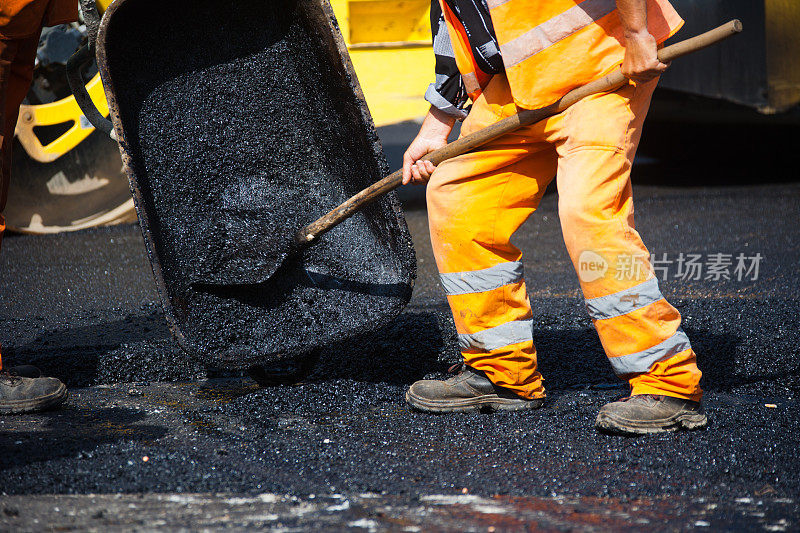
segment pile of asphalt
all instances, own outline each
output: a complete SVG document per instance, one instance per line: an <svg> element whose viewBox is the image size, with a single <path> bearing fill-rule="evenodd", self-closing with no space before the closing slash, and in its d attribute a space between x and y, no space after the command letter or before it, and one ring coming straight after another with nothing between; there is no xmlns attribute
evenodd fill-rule
<svg viewBox="0 0 800 533"><path fill-rule="evenodd" d="M203 362L236 369L310 352L337 340L375 330L398 314L410 298L415 266L412 244L399 205L392 194L325 235L320 243L304 251L287 254L294 233L388 172L373 126L335 47L326 19L294 0L237 2L235 9L219 9L219 2L189 0L165 5L131 1L116 12L108 31L109 76L117 89L118 105L152 242L150 254L158 263L170 305L168 313L189 352Z"/></svg>

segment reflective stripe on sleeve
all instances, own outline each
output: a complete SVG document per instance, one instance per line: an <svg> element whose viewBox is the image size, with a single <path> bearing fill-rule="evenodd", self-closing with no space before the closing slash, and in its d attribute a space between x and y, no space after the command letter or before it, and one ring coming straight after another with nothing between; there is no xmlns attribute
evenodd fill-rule
<svg viewBox="0 0 800 533"><path fill-rule="evenodd" d="M613 369L617 375L648 372L653 364L671 357L690 348L691 348L690 342L683 330L679 328L674 335L662 342L646 350L618 357L608 358L611 364Z"/></svg>
<svg viewBox="0 0 800 533"><path fill-rule="evenodd" d="M586 309L591 317L596 320L603 320L623 315L647 306L664 298L658 287L658 281L655 277L642 283L619 292L604 296L585 300Z"/></svg>
<svg viewBox="0 0 800 533"><path fill-rule="evenodd" d="M582 29L612 12L616 7L616 0L584 0L583 2L544 22L505 44L501 44L501 51L505 66L507 69L523 61Z"/></svg>
<svg viewBox="0 0 800 533"><path fill-rule="evenodd" d="M465 74L462 74L462 78L466 89L469 94L473 93L480 90L480 85L477 76L474 72L470 72Z"/></svg>
<svg viewBox="0 0 800 533"><path fill-rule="evenodd" d="M495 8L510 1L511 0L487 0L487 6L490 10Z"/></svg>
<svg viewBox="0 0 800 533"><path fill-rule="evenodd" d="M440 281L447 295L457 295L483 292L493 290L509 284L516 283L523 280L523 266L520 261L500 263L490 268L480 270L440 274Z"/></svg>
<svg viewBox="0 0 800 533"><path fill-rule="evenodd" d="M447 24L445 23L443 19L441 19L437 33L433 39L433 49L435 54L447 57L453 58L454 54Z"/></svg>
<svg viewBox="0 0 800 533"><path fill-rule="evenodd" d="M486 351L490 351L507 346L528 341L532 342L532 329L533 323L532 319L510 322L472 334L458 334L459 345L461 350L472 350L476 349Z"/></svg>

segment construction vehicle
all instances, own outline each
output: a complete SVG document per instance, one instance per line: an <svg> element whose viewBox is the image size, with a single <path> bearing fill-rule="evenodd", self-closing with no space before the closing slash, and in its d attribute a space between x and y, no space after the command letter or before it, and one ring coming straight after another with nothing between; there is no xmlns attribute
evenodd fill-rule
<svg viewBox="0 0 800 533"><path fill-rule="evenodd" d="M15 132L17 141L13 154L13 175L10 185L8 202L4 214L9 229L29 233L51 233L81 229L94 226L136 220L127 178L123 171L117 145L108 137L98 134L83 116L67 85L64 72L66 60L85 40L85 27L76 23L45 29L42 34L31 89L21 108ZM94 67L95 72L89 72L87 89L102 113L108 113L102 85ZM98 7L103 10L112 0L97 0Z"/></svg>
<svg viewBox="0 0 800 533"><path fill-rule="evenodd" d="M36 68L36 78L26 103L22 107L16 133L20 144L15 151L13 176L5 215L9 228L32 233L49 233L135 220L127 179L122 171L117 143L95 131L81 113L64 80L62 61L48 62L43 57ZM704 51L669 69L662 79L651 114L714 121L724 112L728 116L739 113L736 120L797 121L800 114L800 39L796 39L792 30L800 23L800 3L795 0L671 0L687 22L677 38L684 38L733 17L743 20L745 34L712 50ZM421 118L429 108L422 95L433 78L434 64L430 34L430 0L330 0L374 120L378 127ZM98 75L86 76L88 91L101 113L109 113ZM101 11L113 0L97 0ZM42 39L54 38L49 31ZM673 113L676 106L684 112Z"/></svg>

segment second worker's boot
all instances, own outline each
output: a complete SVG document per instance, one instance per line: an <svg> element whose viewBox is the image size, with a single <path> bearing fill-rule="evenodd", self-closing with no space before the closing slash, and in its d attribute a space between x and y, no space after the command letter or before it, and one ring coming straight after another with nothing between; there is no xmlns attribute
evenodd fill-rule
<svg viewBox="0 0 800 533"><path fill-rule="evenodd" d="M433 413L490 411L503 410L509 411L538 408L544 404L544 398L526 399L505 388L494 385L483 373L465 365L457 365L461 367L456 375L446 380L423 380L415 382L406 393L406 400L412 407L421 411ZM451 366L451 371L457 368Z"/></svg>

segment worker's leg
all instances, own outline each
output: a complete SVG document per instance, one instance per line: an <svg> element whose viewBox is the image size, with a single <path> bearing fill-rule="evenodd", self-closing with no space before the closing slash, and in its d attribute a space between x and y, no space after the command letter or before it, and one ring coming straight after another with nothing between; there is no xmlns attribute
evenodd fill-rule
<svg viewBox="0 0 800 533"><path fill-rule="evenodd" d="M30 86L41 27L28 37L8 40L0 39L0 245L5 226L2 214L6 202L11 168L11 151L14 132L20 106ZM36 412L57 406L64 402L67 395L67 389L61 381L55 378L41 376L38 370L29 366L12 369L3 369L0 355L0 367L3 371L0 375L0 414L10 414Z"/></svg>
<svg viewBox="0 0 800 533"><path fill-rule="evenodd" d="M633 395L652 394L697 401L701 398L700 373L689 340L680 327L681 317L677 310L663 298L649 264L649 254L634 226L630 171L655 81L635 87L628 86L614 93L587 98L569 110L557 126L559 161L558 175L559 213L566 245L579 276L587 307L614 371L630 383Z"/></svg>
<svg viewBox="0 0 800 533"><path fill-rule="evenodd" d="M10 178L11 152L11 143L8 137L6 123L7 118L10 118L11 114L7 108L11 101L8 97L8 90L10 81L12 62L17 49L17 41L0 39L0 246L2 242L2 237L5 227L5 223L2 214L6 202L8 186Z"/></svg>
<svg viewBox="0 0 800 533"><path fill-rule="evenodd" d="M26 38L5 40L0 38L0 246L2 242L2 234L5 226L2 214L6 203L11 171L13 137L19 111L19 107L27 94L32 78L35 59L39 38L38 32Z"/></svg>
<svg viewBox="0 0 800 533"><path fill-rule="evenodd" d="M427 197L431 240L443 286L453 313L461 351L467 365L484 373L495 384L526 398L544 397L541 374L537 371L536 352L532 337L532 314L524 280L520 250L510 243L511 237L536 208L547 184L555 174L556 154L551 146L541 141L542 124L503 137L485 146L478 152L463 155L440 164L428 184ZM496 76L475 104L462 129L462 136L489 125L516 111L504 76Z"/></svg>
<svg viewBox="0 0 800 533"><path fill-rule="evenodd" d="M21 39L0 40L0 247L5 226L5 222L2 213L6 204L11 168L11 153L14 131L19 111L19 107L28 91L32 78L34 62L39 39L39 32L32 36ZM0 353L0 369L2 369L2 357Z"/></svg>

